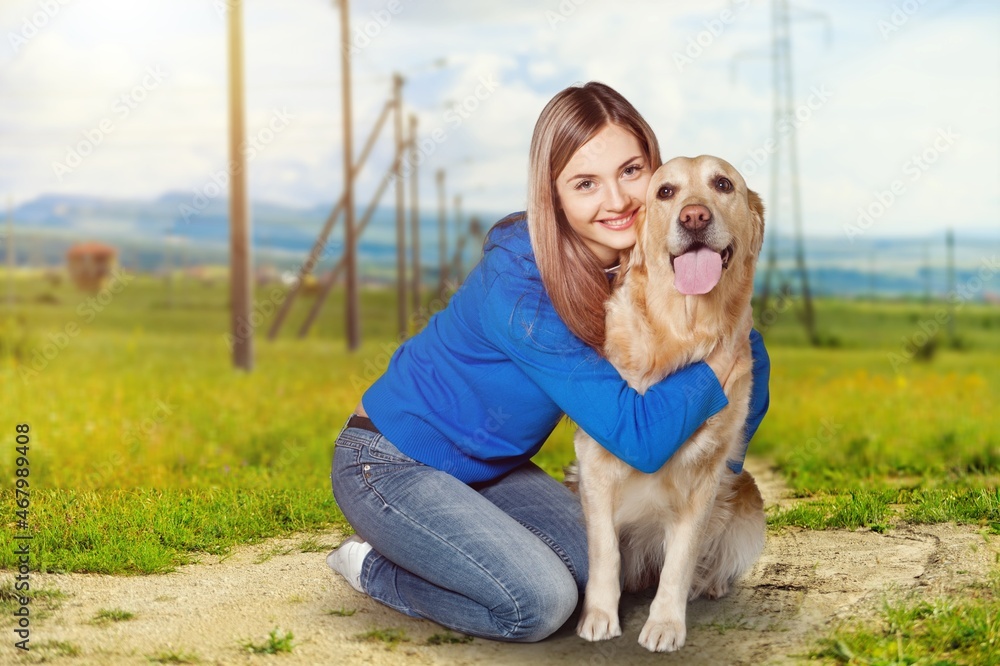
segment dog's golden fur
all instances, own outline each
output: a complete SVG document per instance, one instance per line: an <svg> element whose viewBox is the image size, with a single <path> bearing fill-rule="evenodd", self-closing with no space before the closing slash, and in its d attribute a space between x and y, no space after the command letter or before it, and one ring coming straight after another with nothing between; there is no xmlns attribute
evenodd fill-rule
<svg viewBox="0 0 1000 666"><path fill-rule="evenodd" d="M763 240L763 204L729 162L710 156L671 159L654 173L647 194L645 216L637 219L637 242L624 266L623 282L608 301L605 353L629 384L640 393L679 368L706 357L719 345L746 347L726 384L729 405L704 423L658 472L647 475L621 462L580 429L574 442L579 466L579 488L587 526L590 567L584 607L576 633L588 640L604 640L621 634L617 610L621 589L638 590L660 582L638 642L651 651L673 651L683 646L686 633L685 617L687 598L722 596L758 557L763 548L765 523L761 496L750 473L733 474L725 465L727 458L740 459L752 379L748 337L753 274ZM717 285L704 295L683 295L675 288L672 256L680 255L695 243L729 256ZM694 233L678 220L686 206L704 206L711 214L711 222ZM720 178L727 179L733 188L727 192Z"/></svg>

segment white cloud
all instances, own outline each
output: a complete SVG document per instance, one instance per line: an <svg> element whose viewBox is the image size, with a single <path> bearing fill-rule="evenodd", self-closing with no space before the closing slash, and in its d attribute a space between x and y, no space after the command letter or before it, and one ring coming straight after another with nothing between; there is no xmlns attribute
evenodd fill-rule
<svg viewBox="0 0 1000 666"><path fill-rule="evenodd" d="M553 93L578 81L603 80L618 89L642 112L657 133L664 155L715 153L743 168L751 185L770 197L770 164L746 162L772 134L769 61L748 55L768 49L770 5L765 2L612 2L608 0L485 3L400 1L402 10L386 22L389 0L352 1L352 27L375 26L352 66L356 152L389 94L393 70L405 72L405 106L419 116L422 141L437 127L447 134L421 166L421 203L436 209L435 169L447 168L450 195L463 191L466 210L512 211L524 206L528 144L537 115ZM884 38L878 25L892 16L892 3L824 4L814 1L808 7L827 15L834 41L826 48L822 21L797 23L794 33L796 101L805 103L811 88L825 86L833 93L798 130L799 156L806 231L834 235L896 179L905 179L906 190L872 228L874 234L935 233L944 227L995 228L1000 217L997 114L1000 47L993 36L1000 10L992 3L927 4ZM152 0L142 3L79 0L68 3L15 53L6 39L0 46L0 190L21 202L47 192L89 193L106 196L153 197L169 190L194 191L227 162L226 24L208 1ZM261 131L278 108L295 117L250 163L251 197L296 205L333 204L342 183L339 23L336 8L327 0L281 3L276 0L247 0L245 7L248 132ZM115 121L114 129L83 163L60 181L51 166L106 117ZM115 99L140 84L150 66L160 66L169 76L126 119L110 111ZM938 129L952 127L960 136L916 182L903 171L911 156L933 145ZM391 121L359 181L359 203L366 204L390 158ZM0 36L19 34L38 2L21 0L0 7ZM444 115L458 103L470 107L457 126ZM777 202L769 202L779 228L790 228ZM498 81L495 92L476 98L485 78ZM738 79L729 75L738 61Z"/></svg>

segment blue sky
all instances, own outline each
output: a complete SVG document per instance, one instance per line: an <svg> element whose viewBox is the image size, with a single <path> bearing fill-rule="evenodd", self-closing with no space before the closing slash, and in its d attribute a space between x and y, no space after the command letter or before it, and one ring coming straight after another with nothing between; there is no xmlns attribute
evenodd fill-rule
<svg viewBox="0 0 1000 666"><path fill-rule="evenodd" d="M446 169L449 194L462 193L465 209L501 213L524 208L528 146L535 119L550 96L576 82L599 79L624 93L656 130L664 157L713 153L733 162L774 211L774 228L788 231L787 200L774 201L770 182L771 92L768 60L770 3L765 0L697 1L511 0L501 3L416 0L355 0L351 4L352 29L372 35L353 62L356 151L388 96L393 70L406 75L406 110L417 114L425 150L420 200L430 210L437 204L432 170ZM805 230L814 236L939 234L947 225L967 233L1000 231L1000 4L985 0L905 0L828 3L801 0L794 27L795 103ZM168 191L203 193L227 161L226 25L222 0L5 0L0 9L0 195L21 203L47 192L150 199ZM316 0L245 0L248 131L260 139L249 166L251 198L307 208L336 201L342 182L338 12L332 2ZM390 134L382 138L359 182L359 199L367 202L390 158Z"/></svg>

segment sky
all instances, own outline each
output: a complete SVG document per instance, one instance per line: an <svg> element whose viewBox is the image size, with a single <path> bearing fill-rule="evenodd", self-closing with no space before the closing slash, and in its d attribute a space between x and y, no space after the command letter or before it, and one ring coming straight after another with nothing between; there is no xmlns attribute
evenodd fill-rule
<svg viewBox="0 0 1000 666"><path fill-rule="evenodd" d="M768 204L770 228L787 234L791 226L789 178L777 193L770 182L775 140L796 136L804 231L811 236L936 236L949 226L961 233L1000 236L1000 4L991 0L795 1L792 28L794 129L773 127L768 0L554 0L484 3L453 0L354 0L350 2L354 144L357 153L389 96L394 71L405 76L404 106L418 118L421 208L436 210L435 170L445 169L448 198L461 194L463 209L500 215L525 208L528 148L534 123L547 100L567 86L598 79L622 93L652 125L665 157L714 153L732 163ZM149 200L169 192L225 198L218 185L228 161L226 1L216 0L3 0L0 4L0 195L18 205L47 193ZM306 208L335 203L343 185L339 7L331 0L245 0L244 8L249 175L250 199ZM358 181L357 198L366 204L392 158L392 122L388 123Z"/></svg>

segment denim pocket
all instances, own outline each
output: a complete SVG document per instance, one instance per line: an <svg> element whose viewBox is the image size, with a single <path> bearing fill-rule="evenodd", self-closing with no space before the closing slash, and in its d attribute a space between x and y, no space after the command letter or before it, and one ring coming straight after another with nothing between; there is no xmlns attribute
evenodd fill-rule
<svg viewBox="0 0 1000 666"><path fill-rule="evenodd" d="M402 452L386 438L382 435L378 435L373 439L368 447L368 453L374 458L387 462L410 463L418 463L416 461Z"/></svg>

